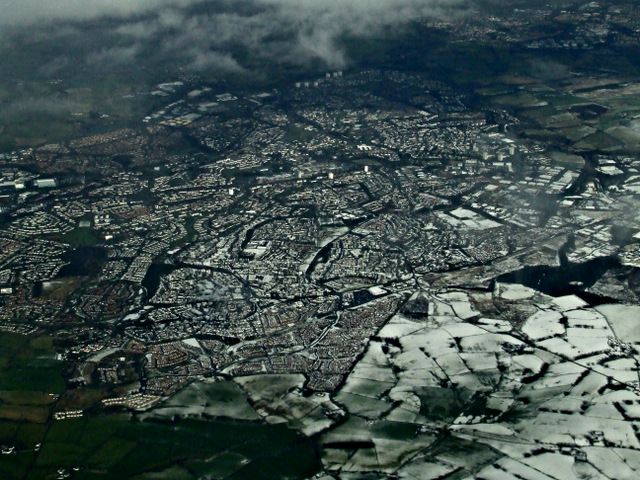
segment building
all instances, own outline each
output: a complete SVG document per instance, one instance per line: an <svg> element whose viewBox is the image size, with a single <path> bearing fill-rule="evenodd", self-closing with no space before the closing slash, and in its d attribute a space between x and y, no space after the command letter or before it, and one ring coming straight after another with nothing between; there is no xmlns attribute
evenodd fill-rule
<svg viewBox="0 0 640 480"><path fill-rule="evenodd" d="M34 181L34 186L37 188L53 188L57 187L57 183L55 179L52 179L49 178L45 179L38 179Z"/></svg>

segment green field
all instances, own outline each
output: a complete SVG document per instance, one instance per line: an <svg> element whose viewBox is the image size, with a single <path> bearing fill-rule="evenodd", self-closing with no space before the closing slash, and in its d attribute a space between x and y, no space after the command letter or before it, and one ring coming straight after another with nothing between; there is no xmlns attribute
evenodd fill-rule
<svg viewBox="0 0 640 480"><path fill-rule="evenodd" d="M255 421L185 419L181 420L142 420L129 414L106 414L89 410L82 418L54 421L50 413L61 406L57 396L65 394L65 384L62 377L63 362L56 360L49 336L30 337L0 332L0 445L15 447L16 453L0 456L0 480L35 479L56 479L58 469L65 469L76 479L197 479L209 474L213 478L248 479L307 478L320 469L315 443L283 425L268 425Z"/></svg>
<svg viewBox="0 0 640 480"><path fill-rule="evenodd" d="M0 468L0 477L4 479L21 478L46 479L59 468L70 470L80 468L73 478L140 478L174 478L172 473L181 472L180 477L194 479L206 474L219 478L303 478L316 472L318 463L312 443L283 426L268 426L255 422L211 421L145 422L135 421L124 415L94 415L78 419L53 422L42 440L43 446L39 452L26 452L4 457L11 466L5 469ZM25 459L29 458L27 468Z"/></svg>
<svg viewBox="0 0 640 480"><path fill-rule="evenodd" d="M64 383L61 373L63 363L55 359L55 355L52 349L52 340L48 337L28 337L11 333L0 332L0 391L12 391L14 398L24 394L28 399L39 393L52 393L59 394L64 391Z"/></svg>
<svg viewBox="0 0 640 480"><path fill-rule="evenodd" d="M59 240L69 244L72 246L89 246L99 244L102 240L94 230L88 227L78 227L59 237Z"/></svg>

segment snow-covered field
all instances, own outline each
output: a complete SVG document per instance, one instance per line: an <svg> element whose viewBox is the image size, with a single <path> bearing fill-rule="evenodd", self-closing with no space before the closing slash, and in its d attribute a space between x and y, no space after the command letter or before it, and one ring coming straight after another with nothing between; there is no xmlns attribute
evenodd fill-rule
<svg viewBox="0 0 640 480"><path fill-rule="evenodd" d="M494 480L640 479L640 443L636 434L640 412L637 355L632 345L639 341L640 329L633 326L640 318L637 308L605 305L593 309L576 296L553 298L523 286L500 284L492 295L492 303L500 306L504 318L514 311L529 312L520 324L487 315L477 306L486 304L486 295L474 292L450 291L429 294L429 313L424 320L410 319L398 313L379 333L334 399L347 411L349 420L321 436L325 448L323 460L329 470L345 472L380 472L410 479L436 479L457 472L460 478L478 478ZM478 457L491 459L484 465Z"/></svg>

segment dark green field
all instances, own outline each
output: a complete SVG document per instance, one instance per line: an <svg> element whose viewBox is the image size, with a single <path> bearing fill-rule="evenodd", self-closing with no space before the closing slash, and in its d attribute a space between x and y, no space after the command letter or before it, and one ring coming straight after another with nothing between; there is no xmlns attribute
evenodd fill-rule
<svg viewBox="0 0 640 480"><path fill-rule="evenodd" d="M65 387L61 374L63 363L54 359L51 341L48 337L33 338L0 332L0 445L15 446L16 453L0 456L0 479L56 479L58 469L64 469L77 479L196 479L208 474L212 478L247 479L306 478L318 471L320 466L315 444L283 425L266 425L258 422L221 420L142 421L129 414L107 414L88 412L83 418L56 421L51 418L56 408L58 395L64 393Z"/></svg>

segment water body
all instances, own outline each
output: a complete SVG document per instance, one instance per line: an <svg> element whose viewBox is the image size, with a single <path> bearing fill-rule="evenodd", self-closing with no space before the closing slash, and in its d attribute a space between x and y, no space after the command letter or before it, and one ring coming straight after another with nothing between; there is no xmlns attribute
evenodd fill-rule
<svg viewBox="0 0 640 480"><path fill-rule="evenodd" d="M311 281L313 274L317 267L320 263L324 264L330 259L333 246L333 243L329 243L318 251L318 252L307 268L305 274L307 280Z"/></svg>
<svg viewBox="0 0 640 480"><path fill-rule="evenodd" d="M160 285L161 279L163 276L167 275L180 268L178 265L162 263L154 263L149 267L141 284L146 290L148 299L153 297L156 293Z"/></svg>
<svg viewBox="0 0 640 480"><path fill-rule="evenodd" d="M568 261L563 251L560 256L561 260L561 265L557 267L545 266L528 266L521 269L498 277L497 281L505 283L518 283L555 297L566 295L577 295L592 305L611 302L610 298L603 298L584 291L592 286L609 270L620 266L619 260L615 257L604 257L577 264Z"/></svg>

